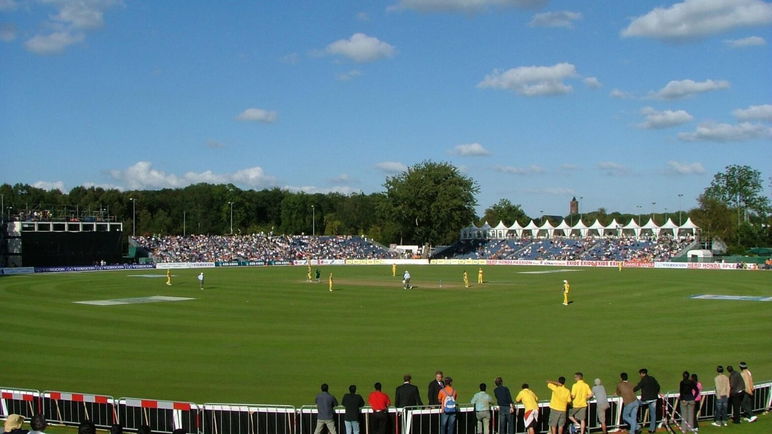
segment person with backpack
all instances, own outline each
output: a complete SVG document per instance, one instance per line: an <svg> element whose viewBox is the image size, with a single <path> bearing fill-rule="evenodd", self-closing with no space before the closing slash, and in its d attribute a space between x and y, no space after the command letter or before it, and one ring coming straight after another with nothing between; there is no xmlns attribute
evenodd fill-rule
<svg viewBox="0 0 772 434"><path fill-rule="evenodd" d="M457 405L457 391L452 386L452 378L447 375L444 379L445 386L438 394L438 400L441 404L440 427L440 434L455 434L455 427L458 408Z"/></svg>

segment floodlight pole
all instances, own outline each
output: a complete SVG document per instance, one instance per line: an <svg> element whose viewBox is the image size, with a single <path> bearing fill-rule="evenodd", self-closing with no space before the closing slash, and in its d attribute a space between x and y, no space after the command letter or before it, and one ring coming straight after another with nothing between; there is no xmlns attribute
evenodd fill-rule
<svg viewBox="0 0 772 434"><path fill-rule="evenodd" d="M683 194L679 193L678 195L679 199L679 226L681 226L683 224L682 219L682 200Z"/></svg>
<svg viewBox="0 0 772 434"><path fill-rule="evenodd" d="M186 211L183 211L183 237L187 236L186 235Z"/></svg>
<svg viewBox="0 0 772 434"><path fill-rule="evenodd" d="M652 206L652 211L651 218L653 222L654 213L656 202L651 202Z"/></svg>
<svg viewBox="0 0 772 434"><path fill-rule="evenodd" d="M316 237L315 236L315 205L312 204L311 206L312 210L312 236Z"/></svg>
<svg viewBox="0 0 772 434"><path fill-rule="evenodd" d="M233 203L234 202L230 201L228 203L230 206L230 234L233 235Z"/></svg>
<svg viewBox="0 0 772 434"><path fill-rule="evenodd" d="M132 237L136 236L135 228L136 230L136 202L135 198L131 197L129 199L132 203Z"/></svg>

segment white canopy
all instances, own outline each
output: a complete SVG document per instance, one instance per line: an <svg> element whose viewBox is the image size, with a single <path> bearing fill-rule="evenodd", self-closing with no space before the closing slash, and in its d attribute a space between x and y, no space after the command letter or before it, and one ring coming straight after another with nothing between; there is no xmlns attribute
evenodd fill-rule
<svg viewBox="0 0 772 434"><path fill-rule="evenodd" d="M539 229L537 225L535 224L533 220L531 220L528 225L527 225L523 228L526 230L530 230L532 238L536 238Z"/></svg>
<svg viewBox="0 0 772 434"><path fill-rule="evenodd" d="M677 237L677 233L679 226L674 223L669 217L668 220L659 228L662 230L670 230L675 238L676 235Z"/></svg>
<svg viewBox="0 0 772 434"><path fill-rule="evenodd" d="M605 231L606 227L600 223L598 219L596 219L594 223L587 229L592 230L596 230L601 237L603 236Z"/></svg>
<svg viewBox="0 0 772 434"><path fill-rule="evenodd" d="M567 223L565 219L563 219L561 223L557 226L554 229L562 231L564 236L569 236L571 231L571 226Z"/></svg>
<svg viewBox="0 0 772 434"><path fill-rule="evenodd" d="M641 227L640 226L632 217L630 221L630 222L623 227L623 231L626 230L631 230L633 231L636 238L640 238Z"/></svg>
<svg viewBox="0 0 772 434"><path fill-rule="evenodd" d="M513 224L507 229L512 230L514 230L518 238L522 238L523 228L523 227L516 219Z"/></svg>

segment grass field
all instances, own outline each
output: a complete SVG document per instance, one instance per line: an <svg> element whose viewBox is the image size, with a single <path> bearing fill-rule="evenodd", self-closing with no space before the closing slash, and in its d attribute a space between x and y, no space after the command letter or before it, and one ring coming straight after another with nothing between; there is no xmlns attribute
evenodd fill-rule
<svg viewBox="0 0 772 434"><path fill-rule="evenodd" d="M324 381L339 398L352 382L365 394L377 380L391 396L405 373L410 373L423 393L436 368L453 377L462 401L469 401L481 381L491 384L498 374L515 391L522 382L529 382L542 400L549 398L544 380L581 371L590 379L600 377L611 392L621 370L635 375L642 366L659 379L665 391L676 389L682 370L697 372L709 390L716 365L747 361L757 381L772 379L772 302L691 299L696 294L772 296L772 272L663 270L569 269L518 267L485 267L487 284L464 290L461 266L409 266L416 289L403 292L399 277L392 277L389 266L322 267L323 283L305 282L305 267L206 269L207 288L200 292L195 277L200 270L177 270L172 288L163 283L162 270L11 276L0 278L0 294L2 341L0 386L203 402L264 403L301 405L310 403ZM158 295L195 298L188 301L104 306L74 304L78 301L154 296ZM573 303L563 307L561 283L564 278L571 282ZM327 291L326 276L334 273L336 291ZM472 280L476 280L476 266L466 267Z"/></svg>

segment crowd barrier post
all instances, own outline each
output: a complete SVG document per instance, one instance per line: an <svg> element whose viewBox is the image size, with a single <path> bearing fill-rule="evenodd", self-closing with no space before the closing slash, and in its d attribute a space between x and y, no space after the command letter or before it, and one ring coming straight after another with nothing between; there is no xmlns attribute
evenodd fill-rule
<svg viewBox="0 0 772 434"><path fill-rule="evenodd" d="M42 395L44 417L49 421L69 425L77 425L83 421L88 420L92 422L99 428L108 428L118 420L115 401L111 396L55 391L45 391Z"/></svg>
<svg viewBox="0 0 772 434"><path fill-rule="evenodd" d="M118 401L119 419L124 428L131 430L136 430L143 425L148 425L153 432L170 433L176 429L183 429L187 433L200 433L200 413L198 404L190 402L169 401L135 398L120 398Z"/></svg>
<svg viewBox="0 0 772 434"><path fill-rule="evenodd" d="M296 433L297 411L293 406L244 404L230 404L208 403L203 405L201 410L202 428L202 434L292 434Z"/></svg>
<svg viewBox="0 0 772 434"><path fill-rule="evenodd" d="M41 393L38 390L0 387L0 413L4 418L11 414L18 414L23 416L28 419L39 413L41 405L40 400Z"/></svg>
<svg viewBox="0 0 772 434"><path fill-rule="evenodd" d="M401 409L400 421L401 419L401 434L435 434L439 432L440 421L439 417L441 409L437 406L414 406Z"/></svg>

